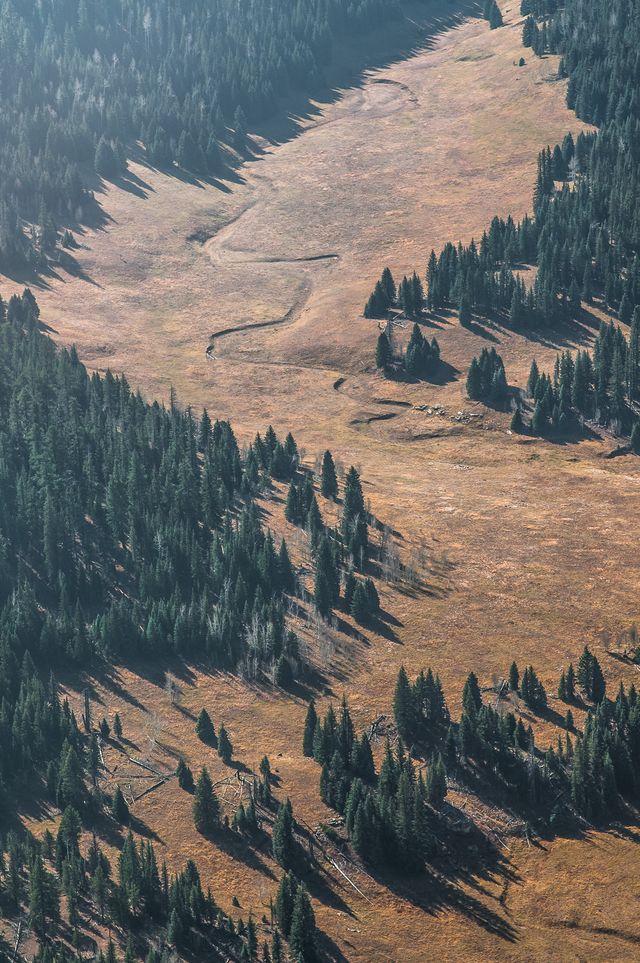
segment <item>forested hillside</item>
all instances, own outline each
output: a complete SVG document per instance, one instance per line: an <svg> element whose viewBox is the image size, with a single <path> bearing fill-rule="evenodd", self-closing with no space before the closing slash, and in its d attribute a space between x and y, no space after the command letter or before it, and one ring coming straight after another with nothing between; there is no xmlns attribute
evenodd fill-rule
<svg viewBox="0 0 640 963"><path fill-rule="evenodd" d="M426 268L427 293L418 305L408 301L400 288L398 298L389 301L373 293L374 315L381 316L395 304L414 319L424 311L456 307L462 324L469 324L473 312L502 315L516 331L542 326L556 328L579 317L582 306L588 307L595 299L629 325L640 302L640 107L636 93L640 79L637 52L640 35L639 5L633 0L616 0L611 4L568 0L564 5L523 1L521 9L526 16L522 41L541 56L549 52L562 52L559 77L568 77L567 102L580 118L601 128L597 133L567 136L561 145L541 151L533 199L533 215L517 223L496 217L478 242L467 246L447 244L438 256L432 250ZM572 402L570 379L560 391L558 377L538 424L566 424L573 413L582 414L630 434L635 421L640 365L638 334L640 315L636 314L629 343L621 334L611 344L600 338L606 349L589 362L568 359L582 365L578 387L579 403ZM535 282L527 288L518 269L527 264L537 266Z"/></svg>
<svg viewBox="0 0 640 963"><path fill-rule="evenodd" d="M184 379L165 339L198 340L175 312L168 289L176 281L156 252L158 354L165 350L185 397L210 409L147 400L121 375L88 371L55 315L40 309L31 289L0 303L0 956L44 963L170 963L178 959L302 963L359 958L421 960L427 939L442 959L547 958L554 954L606 959L639 939L632 925L599 918L598 886L619 900L623 840L635 849L640 777L640 703L634 682L640 659L636 626L617 634L634 605L633 460L600 461L606 445L557 446L511 437L504 412L516 402L512 431L545 435L599 423L627 435L640 454L640 104L640 0L522 0L524 63L511 9L490 0L470 19L466 46L427 62L429 83L448 58L462 70L526 69L533 57L559 53L570 107L598 129L541 151L531 215L495 219L466 247L431 232L421 271L385 268L355 326L321 304L342 354L332 356L303 309L273 310L266 266L285 261L294 297L298 272L326 271L336 290L347 255L310 229L315 250L264 250L259 218L249 221L252 249L227 236L228 250L263 298L258 322L232 287L242 323L210 354L199 341ZM341 34L357 35L398 15L396 0L38 0L0 0L0 269L40 268L91 203L96 177L120 177L132 148L153 166L215 178L245 153L247 128L272 113L289 89L313 91ZM417 121L425 96L401 81L376 76L362 108L377 124L371 140L389 138L388 114ZM102 367L128 305L117 281L104 287L114 322L86 362ZM223 264L212 257L189 305L216 332L203 289ZM196 259L186 233L162 222ZM101 286L103 275L88 270L84 289ZM225 378L243 403L225 405ZM374 366L370 319L380 319ZM379 191L397 225L396 199ZM277 377L284 380L287 408L278 403Z"/></svg>
<svg viewBox="0 0 640 963"><path fill-rule="evenodd" d="M225 142L242 152L247 122L268 118L288 89L309 91L319 84L336 36L346 33L358 34L398 14L395 0L310 0L236 3L232 0L160 2L150 5L142 0L49 0L36 4L23 0L3 0L0 9L0 261L3 271L27 263L40 268L56 243L57 227L74 221L89 203L86 172L94 167L100 176L114 177L123 169L130 143L141 140L150 162L163 167L175 164L200 175L213 175L224 170Z"/></svg>
<svg viewBox="0 0 640 963"><path fill-rule="evenodd" d="M203 889L193 861L177 876L160 873L152 847L127 838L118 864L117 883L95 837L105 819L127 826L131 815L119 788L105 796L96 777L105 770L103 752L110 745L127 758L119 717L114 721L114 741L105 718L94 732L85 714L83 732L68 703L60 699L55 673L87 669L97 674L124 659L164 665L173 655L290 689L304 662L291 623L288 598L302 593L284 538L277 543L263 524L257 499L277 480L290 482L285 517L307 529L313 562L314 603L320 619L339 606L361 623L376 616L380 604L372 580L359 577L368 556L368 523L359 475L352 467L345 476L339 529L324 524L310 473L303 471L294 437L279 440L271 427L241 452L228 422L212 422L205 410L197 421L189 408L146 403L122 377L90 375L73 350L59 350L41 328L38 304L28 289L0 305L0 791L2 832L15 825L19 797L27 788L32 799L59 807L63 814L56 840L48 833L42 845L29 834L0 836L0 908L11 917L25 905L44 959L67 959L60 913L60 890L66 895L68 922L79 940L81 900L97 918L115 922L124 932L163 925L169 943L177 948L255 957L254 921L237 929ZM247 812L241 805L232 830L248 841L259 833L254 803L273 824L273 856L286 869L297 867L293 816L283 800L276 814L266 756L260 782L253 785ZM181 789L194 794L193 817L197 832L228 840L229 830L205 767L197 781L182 761L176 771ZM291 905L281 929L299 959L312 963L315 926L307 892L287 876ZM195 726L199 739L230 764L234 748L223 724L217 731L205 710ZM330 451L325 451L320 474L321 495L335 502L341 487ZM90 854L80 855L82 829L94 832ZM62 944L44 939L51 924Z"/></svg>

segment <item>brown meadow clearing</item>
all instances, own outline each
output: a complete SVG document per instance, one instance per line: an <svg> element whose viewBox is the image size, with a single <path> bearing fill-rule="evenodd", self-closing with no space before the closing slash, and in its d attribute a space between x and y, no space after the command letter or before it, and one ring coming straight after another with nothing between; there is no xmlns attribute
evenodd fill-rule
<svg viewBox="0 0 640 963"><path fill-rule="evenodd" d="M60 343L75 343L89 368L119 370L149 398L167 399L172 385L180 402L228 419L244 442L271 423L279 433L291 430L310 464L327 446L342 463L359 467L373 514L392 530L398 555L419 575L413 587L379 580L382 607L390 616L386 634L300 631L322 681L315 693L320 708L347 695L359 728L388 712L399 665L413 675L430 665L440 676L455 715L466 673L474 669L485 687L513 661L533 665L552 694L561 669L589 643L601 662L611 693L636 673L608 653L610 643L636 619L640 569L634 527L640 489L636 458L603 459L616 443L606 435L561 443L510 435L510 416L468 401L464 385L470 360L493 344L504 358L509 384L524 388L532 358L550 371L558 349L589 345L599 324L597 311L562 331L525 336L486 318L463 330L453 316L429 317L422 329L438 338L448 374L443 384L389 382L374 371L377 322L364 320L361 307L385 264L398 276L425 267L430 248L480 235L494 214L520 217L529 209L537 152L582 127L566 107L555 58L538 59L522 48L519 3L503 2L504 28L491 32L484 20L460 14L450 2L413 5L408 14L420 24L423 41L410 55L366 72L362 81L296 118L297 134L287 139L256 136L254 157L222 184L194 183L132 162L128 179L99 195L105 222L78 236L77 272L50 278L36 291L43 317ZM347 961L620 960L637 956L640 934L633 887L640 871L637 829L620 827L607 833L587 831L582 839L528 840L501 830L487 837L495 852L482 870L482 852L465 854L439 881L372 878L360 866L349 871L360 893L329 866L311 893L327 956ZM229 729L238 760L254 771L265 752L277 774L277 797L291 796L295 814L313 828L332 816L317 797L318 767L300 751L305 699L200 668L173 666L181 704L172 705L159 667L123 668L93 679L95 716L120 714L135 754L170 772L181 754L195 771L205 762L218 780L232 772L194 735L194 718L203 705ZM267 847L249 856L246 846L223 848L202 840L193 830L190 797L171 780L134 803L132 812L172 869L196 857L205 883L227 911L237 894L243 916L267 913L280 873ZM307 546L282 517L283 491L263 502L269 526L287 536L297 563L304 564ZM112 746L105 755L112 784L132 776L122 754ZM559 730L550 722L535 725L540 742L555 741ZM231 779L223 804L231 816L239 789ZM85 680L64 680L77 708ZM40 815L27 817L38 832L48 824ZM461 807L472 805L453 791L450 798ZM6 278L3 295L19 286Z"/></svg>

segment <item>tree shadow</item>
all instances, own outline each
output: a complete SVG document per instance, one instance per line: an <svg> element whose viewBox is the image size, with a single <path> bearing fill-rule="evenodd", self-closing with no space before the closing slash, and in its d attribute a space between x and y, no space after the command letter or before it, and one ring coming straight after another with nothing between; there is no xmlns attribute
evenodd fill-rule
<svg viewBox="0 0 640 963"><path fill-rule="evenodd" d="M116 667L108 667L102 672L94 676L92 680L101 684L116 697L121 699L135 708L139 709L144 712L147 712L147 708L137 697L121 684L118 677L118 671Z"/></svg>
<svg viewBox="0 0 640 963"><path fill-rule="evenodd" d="M470 823L468 831L459 839L449 834L444 842L438 837L438 854L431 859L424 873L400 875L391 870L382 869L376 864L366 866L375 881L389 890L397 897L433 916L453 910L490 933L509 943L515 943L518 939L516 930L505 916L492 909L488 902L495 898L484 886L501 880L506 884L519 881L519 877L501 851L474 823ZM443 829L439 821L437 829Z"/></svg>
<svg viewBox="0 0 640 963"><path fill-rule="evenodd" d="M409 373L399 362L384 370L384 375L386 380L397 383L414 385L427 383L439 386L443 386L451 382L456 381L460 371L449 363L441 359L436 370L428 375L419 376ZM376 416L370 420L381 420L395 416L391 414L384 416Z"/></svg>
<svg viewBox="0 0 640 963"><path fill-rule="evenodd" d="M384 69L423 51L434 49L438 38L451 29L461 24L466 17L478 15L478 5L472 0L460 0L454 5L445 2L429 8L426 19L421 23L401 15L397 20L386 22L384 26L348 40L336 39L332 61L322 82L313 90L291 94L280 103L282 108L264 123L254 125L253 130L271 146L276 146L300 136L314 121L321 124L334 122L320 120L326 107L336 103L343 95L345 89L361 88L371 71ZM265 152L261 147L259 157Z"/></svg>
<svg viewBox="0 0 640 963"><path fill-rule="evenodd" d="M151 829L140 817L131 813L130 818L130 827L133 832L147 839L153 840L155 842L163 844L164 840L156 831Z"/></svg>
<svg viewBox="0 0 640 963"><path fill-rule="evenodd" d="M222 828L216 832L203 837L233 859L244 864L248 868L265 876L272 881L276 881L276 876L272 870L259 856L255 849L247 843L245 839L233 831Z"/></svg>
<svg viewBox="0 0 640 963"><path fill-rule="evenodd" d="M113 182L115 186L141 199L147 199L155 190L152 186L133 171L128 168L118 176Z"/></svg>

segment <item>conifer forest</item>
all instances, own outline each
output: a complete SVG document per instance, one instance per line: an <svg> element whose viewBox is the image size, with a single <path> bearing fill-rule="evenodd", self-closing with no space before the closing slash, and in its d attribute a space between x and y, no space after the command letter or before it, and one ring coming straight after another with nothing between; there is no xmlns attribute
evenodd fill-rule
<svg viewBox="0 0 640 963"><path fill-rule="evenodd" d="M0 960L12 963L396 963L634 959L640 939L635 899L640 863L640 638L638 634L640 420L640 0L95 0L0 0Z"/></svg>

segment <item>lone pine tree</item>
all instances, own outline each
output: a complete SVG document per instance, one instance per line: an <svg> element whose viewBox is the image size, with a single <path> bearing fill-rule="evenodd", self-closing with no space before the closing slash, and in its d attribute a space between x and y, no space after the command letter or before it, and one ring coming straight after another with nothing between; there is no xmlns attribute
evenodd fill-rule
<svg viewBox="0 0 640 963"><path fill-rule="evenodd" d="M205 707L201 709L196 722L196 732L200 740L213 747L217 747L218 741L216 735L214 726L210 716Z"/></svg>
<svg viewBox="0 0 640 963"><path fill-rule="evenodd" d="M295 850L295 844L293 832L293 815L290 801L288 800L280 804L274 821L272 833L272 850L274 858L283 868L290 869L293 863Z"/></svg>
<svg viewBox="0 0 640 963"><path fill-rule="evenodd" d="M119 786L117 786L113 796L112 811L115 821L122 825L128 824L130 817L129 809Z"/></svg>
<svg viewBox="0 0 640 963"><path fill-rule="evenodd" d="M335 500L338 494L338 482L336 473L334 460L331 452L327 449L322 457L321 480L321 484L320 488L322 496L331 500Z"/></svg>
<svg viewBox="0 0 640 963"><path fill-rule="evenodd" d="M218 736L218 754L224 763L228 764L231 762L233 754L233 747L224 724L221 724Z"/></svg>
<svg viewBox="0 0 640 963"><path fill-rule="evenodd" d="M219 803L208 772L206 767L203 767L196 785L192 809L195 827L197 831L203 835L208 835L214 832L219 825L220 813Z"/></svg>

